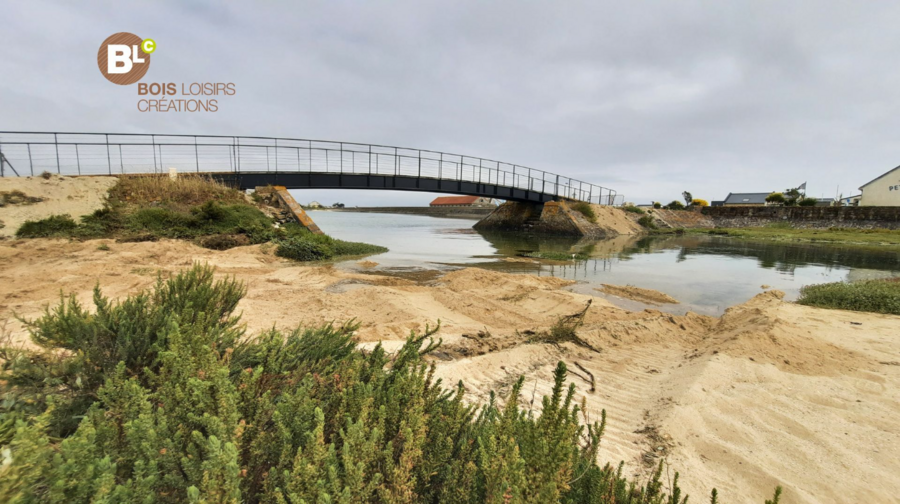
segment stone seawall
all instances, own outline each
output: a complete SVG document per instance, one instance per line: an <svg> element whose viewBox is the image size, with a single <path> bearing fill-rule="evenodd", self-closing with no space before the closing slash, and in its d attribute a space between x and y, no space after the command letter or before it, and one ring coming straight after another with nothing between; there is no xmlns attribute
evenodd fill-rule
<svg viewBox="0 0 900 504"><path fill-rule="evenodd" d="M491 213L496 207L473 208L459 207L355 207L353 208L331 209L318 209L317 211L351 212L366 213L386 213L397 214L420 215L451 218L482 219Z"/></svg>
<svg viewBox="0 0 900 504"><path fill-rule="evenodd" d="M711 218L717 227L760 227L775 223L786 223L796 228L805 228L824 229L835 227L866 229L900 229L900 207L747 207L735 206L733 207L707 207L702 210L703 215Z"/></svg>

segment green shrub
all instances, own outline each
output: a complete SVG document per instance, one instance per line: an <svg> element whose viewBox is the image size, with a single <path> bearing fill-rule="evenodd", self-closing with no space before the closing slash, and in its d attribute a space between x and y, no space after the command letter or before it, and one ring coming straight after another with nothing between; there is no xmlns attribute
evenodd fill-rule
<svg viewBox="0 0 900 504"><path fill-rule="evenodd" d="M78 227L72 231L73 237L85 239L108 237L115 233L122 225L120 215L106 207L97 210L91 214L87 215L81 217L81 222Z"/></svg>
<svg viewBox="0 0 900 504"><path fill-rule="evenodd" d="M55 215L37 221L27 220L16 232L16 237L23 238L58 237L70 236L73 231L78 227L77 223L67 214Z"/></svg>
<svg viewBox="0 0 900 504"><path fill-rule="evenodd" d="M774 192L765 197L765 201L769 203L781 204L785 204L786 199L783 193Z"/></svg>
<svg viewBox="0 0 900 504"><path fill-rule="evenodd" d="M329 259L334 256L334 250L326 243L322 241L300 236L292 236L278 241L276 252L277 256L298 261L312 261Z"/></svg>
<svg viewBox="0 0 900 504"><path fill-rule="evenodd" d="M639 214L645 214L644 210L638 207L634 206L626 206L622 208L627 212Z"/></svg>
<svg viewBox="0 0 900 504"><path fill-rule="evenodd" d="M657 229L657 225L656 225L653 217L649 215L645 215L638 219L638 223L642 226L649 229Z"/></svg>
<svg viewBox="0 0 900 504"><path fill-rule="evenodd" d="M674 200L664 207L664 208L670 210L683 210L685 209L685 205L679 201L678 200Z"/></svg>
<svg viewBox="0 0 900 504"><path fill-rule="evenodd" d="M802 198L798 203L799 206L816 206L817 200L816 198Z"/></svg>
<svg viewBox="0 0 900 504"><path fill-rule="evenodd" d="M572 209L580 213L592 223L596 223L597 217L592 207L589 203L583 202L577 202L572 205Z"/></svg>
<svg viewBox="0 0 900 504"><path fill-rule="evenodd" d="M437 329L411 335L400 350L389 356L380 345L364 353L353 345L354 324L299 328L285 333L273 328L254 338L243 338L243 327L233 312L245 288L232 280L214 281L211 268L198 267L116 304L95 291L93 316L71 297L30 325L37 350L2 349L2 386L5 400L0 405L0 446L5 461L0 466L0 499L6 502L507 502L646 503L683 502L676 472L670 484L662 484L662 462L644 483L625 481L622 464L598 466L597 454L607 418L603 411L598 422L589 422L575 399L575 384L566 385L567 368L561 361L556 368L551 394L543 398L539 415L518 405L524 382L520 377L503 407L493 398L483 406L469 406L462 383L445 390L424 356L439 346L430 339Z"/></svg>
<svg viewBox="0 0 900 504"><path fill-rule="evenodd" d="M660 209L662 208L662 204L659 202L654 202L653 204L653 208L656 209Z"/></svg>
<svg viewBox="0 0 900 504"><path fill-rule="evenodd" d="M900 315L900 281L880 280L871 280L849 283L839 282L805 286L801 288L801 293L797 303L810 306Z"/></svg>
<svg viewBox="0 0 900 504"><path fill-rule="evenodd" d="M308 261L325 260L343 256L353 256L382 253L388 250L383 247L364 243L350 242L334 239L326 235L317 235L296 224L289 224L284 227L284 237L276 240L277 245L276 252L277 256L299 261Z"/></svg>

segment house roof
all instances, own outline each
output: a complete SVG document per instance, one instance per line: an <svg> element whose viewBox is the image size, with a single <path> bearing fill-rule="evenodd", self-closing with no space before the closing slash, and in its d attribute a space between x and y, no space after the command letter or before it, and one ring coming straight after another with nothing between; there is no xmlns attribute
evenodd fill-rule
<svg viewBox="0 0 900 504"><path fill-rule="evenodd" d="M725 199L723 204L738 204L742 203L749 204L766 204L766 199L771 193L766 193L730 193Z"/></svg>
<svg viewBox="0 0 900 504"><path fill-rule="evenodd" d="M429 205L460 205L471 204L476 203L479 198L478 196L446 196L444 197L439 197L433 200Z"/></svg>
<svg viewBox="0 0 900 504"><path fill-rule="evenodd" d="M866 183L859 187L860 190L878 180L886 176L899 169L900 169L900 166L897 166L872 180Z"/></svg>

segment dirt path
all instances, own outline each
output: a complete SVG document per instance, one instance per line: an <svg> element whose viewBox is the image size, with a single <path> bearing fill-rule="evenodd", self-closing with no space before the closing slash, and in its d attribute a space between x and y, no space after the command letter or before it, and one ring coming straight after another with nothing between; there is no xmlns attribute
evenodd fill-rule
<svg viewBox="0 0 900 504"><path fill-rule="evenodd" d="M62 292L71 293L90 306L91 290L98 281L106 294L117 299L153 284L158 271L167 276L197 261L215 265L220 275L233 275L248 284L248 296L238 305L251 333L268 328L273 322L284 327L355 318L362 324L357 339L368 347L381 340L389 351L398 347L409 332L440 321L444 345L434 356L438 375L449 386L462 380L474 400L484 401L492 389L505 395L519 375L525 376L522 404L540 409L540 397L550 391L553 369L559 360L565 361L592 420L607 410L608 426L601 450L602 461L625 461L626 474L644 478L661 458L682 475L681 483L696 502L704 502L713 486L727 502L761 502L778 483L785 487L785 502L891 502L900 487L900 345L900 317L825 310L784 303L777 291L766 292L716 318L697 315L674 316L654 310L631 312L617 308L602 299L561 290L568 282L554 278L506 274L470 268L418 281L371 274L372 267L354 273L330 266L297 266L275 257L263 246L242 247L219 253L182 242L116 243L112 241L0 240L0 323L16 342L28 340L22 324L12 316L35 317ZM593 350L569 342L558 345L535 342L535 334L547 329L561 316L580 312L589 299L594 299L577 334Z"/></svg>

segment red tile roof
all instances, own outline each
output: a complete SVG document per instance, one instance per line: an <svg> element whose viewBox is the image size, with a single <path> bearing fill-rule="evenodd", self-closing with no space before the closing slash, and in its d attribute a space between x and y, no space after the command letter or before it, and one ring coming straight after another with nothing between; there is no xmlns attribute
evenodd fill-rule
<svg viewBox="0 0 900 504"><path fill-rule="evenodd" d="M439 197L434 200L430 203L430 206L453 205L467 205L475 203L480 197L474 196L447 196L445 197Z"/></svg>

